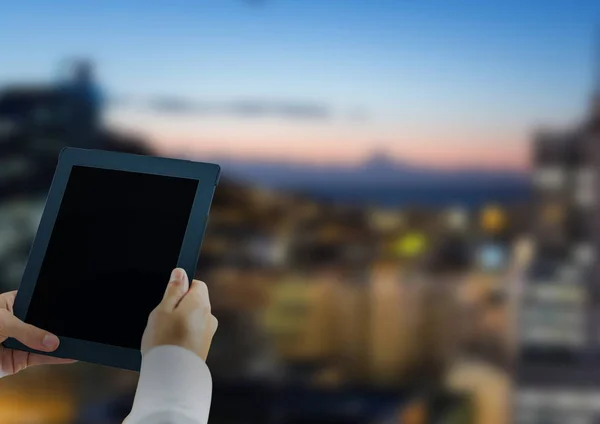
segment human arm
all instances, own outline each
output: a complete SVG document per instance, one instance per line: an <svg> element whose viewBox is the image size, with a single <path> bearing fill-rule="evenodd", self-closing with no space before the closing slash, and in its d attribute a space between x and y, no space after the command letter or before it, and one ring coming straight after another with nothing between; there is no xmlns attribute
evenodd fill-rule
<svg viewBox="0 0 600 424"><path fill-rule="evenodd" d="M207 287L203 282L194 280L190 286L184 270L176 269L173 273L161 304L151 313L142 341L142 363L138 385L132 410L123 424L207 424L212 393L211 375L205 362L212 339L218 323L216 319L211 313Z"/></svg>

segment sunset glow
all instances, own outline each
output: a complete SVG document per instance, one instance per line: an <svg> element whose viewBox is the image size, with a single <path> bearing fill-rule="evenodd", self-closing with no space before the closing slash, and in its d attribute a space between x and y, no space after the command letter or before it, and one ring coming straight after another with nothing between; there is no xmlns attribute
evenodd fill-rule
<svg viewBox="0 0 600 424"><path fill-rule="evenodd" d="M164 154L202 156L226 155L239 158L316 163L358 163L376 152L386 152L399 161L446 168L467 167L525 169L529 166L528 147L532 131L540 126L573 125L583 116L594 87L594 46L597 10L596 2L581 1L576 8L565 0L527 4L508 2L477 4L460 1L450 8L445 1L422 2L342 0L314 1L273 1L253 6L237 1L170 3L146 8L115 1L102 2L91 14L81 13L73 0L48 3L31 0L15 2L0 14L0 31L9 42L0 45L0 84L49 82L56 78L61 59L75 55L88 56L96 62L100 82L108 99L107 123L143 135ZM150 111L111 104L112 99L142 99L150 103L168 99L175 110ZM178 104L195 110L177 110Z"/></svg>

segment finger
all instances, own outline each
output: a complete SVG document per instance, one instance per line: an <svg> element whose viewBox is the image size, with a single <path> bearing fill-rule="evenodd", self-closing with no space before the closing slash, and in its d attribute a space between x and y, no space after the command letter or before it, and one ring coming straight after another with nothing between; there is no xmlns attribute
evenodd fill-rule
<svg viewBox="0 0 600 424"><path fill-rule="evenodd" d="M70 364L78 361L69 359L57 358L23 351L8 349L0 346L0 370L8 374L15 374L30 366L52 364Z"/></svg>
<svg viewBox="0 0 600 424"><path fill-rule="evenodd" d="M8 310L12 312L13 311L14 301L16 297L17 292L16 290L14 291L3 293L0 297L0 308L3 308Z"/></svg>
<svg viewBox="0 0 600 424"><path fill-rule="evenodd" d="M177 268L172 271L169 283L166 288L164 296L160 306L172 311L185 295L189 288L189 281L186 273L182 268Z"/></svg>
<svg viewBox="0 0 600 424"><path fill-rule="evenodd" d="M211 314L209 324L210 322L210 329L213 336L215 334L218 327L218 320L215 316Z"/></svg>
<svg viewBox="0 0 600 424"><path fill-rule="evenodd" d="M210 315L208 323L209 330L204 333L204 338L203 349L200 356L206 360L208 356L212 341L215 333L218 326L218 320L212 315Z"/></svg>
<svg viewBox="0 0 600 424"><path fill-rule="evenodd" d="M15 371L14 364L13 351L4 347L0 344L0 372L1 372L7 375L12 375Z"/></svg>
<svg viewBox="0 0 600 424"><path fill-rule="evenodd" d="M60 358L43 355L32 353L30 353L28 358L27 365L28 366L46 365L50 365L71 364L78 361L72 359Z"/></svg>
<svg viewBox="0 0 600 424"><path fill-rule="evenodd" d="M7 350L12 356L13 368L13 373L17 373L20 371L24 370L27 366L29 353L27 352L15 350Z"/></svg>
<svg viewBox="0 0 600 424"><path fill-rule="evenodd" d="M207 285L203 282L199 280L193 280L190 288L181 301L178 307L185 311L194 309L200 307L205 307L209 313L211 308Z"/></svg>
<svg viewBox="0 0 600 424"><path fill-rule="evenodd" d="M9 338L14 338L30 348L37 350L50 352L56 350L59 344L58 337L48 332L21 321L17 318L9 311L4 309L0 309L0 341Z"/></svg>

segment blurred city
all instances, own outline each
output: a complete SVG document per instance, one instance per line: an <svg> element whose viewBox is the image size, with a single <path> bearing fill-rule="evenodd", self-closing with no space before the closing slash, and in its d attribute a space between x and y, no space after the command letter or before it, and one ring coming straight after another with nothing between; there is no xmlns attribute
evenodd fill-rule
<svg viewBox="0 0 600 424"><path fill-rule="evenodd" d="M208 360L214 383L211 424L505 424L600 423L600 291L592 284L597 279L596 253L600 236L596 180L600 162L600 78L599 4L582 1L578 8L566 1L526 5L513 1L501 3L378 1L221 0L130 6L110 1L96 8L69 1L0 4L0 54L0 293L18 288L61 149L66 145L219 163L223 169L195 277L207 282L219 326ZM0 381L0 424L117 424L129 414L138 374L79 362L70 366L36 367Z"/></svg>

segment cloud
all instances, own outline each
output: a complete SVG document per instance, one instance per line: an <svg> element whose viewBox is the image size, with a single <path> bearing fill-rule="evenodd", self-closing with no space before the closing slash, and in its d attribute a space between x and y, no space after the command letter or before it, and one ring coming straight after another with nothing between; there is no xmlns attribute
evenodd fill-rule
<svg viewBox="0 0 600 424"><path fill-rule="evenodd" d="M307 103L291 101L272 102L257 100L252 100L248 101L240 101L234 102L226 106L226 109L232 114L239 116L278 116L291 119L329 119L332 115L330 108L324 105L313 103Z"/></svg>
<svg viewBox="0 0 600 424"><path fill-rule="evenodd" d="M258 100L235 100L227 102L207 102L188 100L183 98L168 96L161 96L144 99L137 99L121 97L113 99L112 103L117 106L139 108L165 114L184 115L210 115L233 116L245 118L272 117L294 120L330 120L334 114L329 106L321 103L289 100L278 101Z"/></svg>

